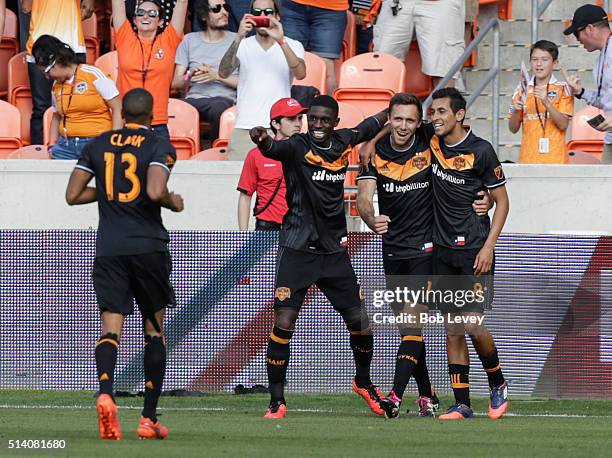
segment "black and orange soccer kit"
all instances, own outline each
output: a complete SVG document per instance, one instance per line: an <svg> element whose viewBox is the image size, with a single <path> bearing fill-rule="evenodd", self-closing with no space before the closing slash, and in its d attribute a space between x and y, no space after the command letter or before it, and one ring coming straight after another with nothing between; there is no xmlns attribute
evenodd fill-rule
<svg viewBox="0 0 612 458"><path fill-rule="evenodd" d="M432 154L432 177L434 196L434 226L433 230L434 252L434 273L440 281L438 289L484 290L484 301L467 303L460 311L482 312L484 308L490 306L493 296L493 266L490 273L475 277L473 267L475 258L487 239L490 229L489 215L479 216L473 211L472 204L478 197L477 192L504 186L506 182L503 170L491 143L475 135L469 130L461 141L454 145L447 145L435 135L430 142Z"/></svg>
<svg viewBox="0 0 612 458"><path fill-rule="evenodd" d="M329 147L322 147L312 142L308 133L294 135L289 139L273 142L269 150L261 152L265 156L282 162L287 191L288 211L284 219L280 233L276 286L275 306L300 308L308 288L314 283L319 287L337 310L347 307L360 307L359 286L347 253L347 231L344 207L344 183L352 147L375 136L381 128L376 118L368 118L353 129L338 129L334 131Z"/></svg>
<svg viewBox="0 0 612 458"><path fill-rule="evenodd" d="M160 167L170 173L176 159L176 151L170 143L143 126L128 124L125 128L104 133L85 146L76 167L95 176L98 198L99 220L93 276L94 287L100 309L125 315L133 313L133 301L135 297L143 316L150 316L159 310L175 303L174 291L170 283L171 261L168 249L169 235L162 222L160 205L152 201L147 194L147 174L149 167Z"/></svg>
<svg viewBox="0 0 612 458"><path fill-rule="evenodd" d="M368 170L361 170L357 180L376 179L378 197L379 213L388 216L390 220L388 232L383 235L383 262L386 276L413 276L422 280L432 275L431 255L433 249L432 236L433 214L433 195L431 179L431 153L429 145L434 129L428 124L422 124L414 134L412 142L404 150L398 151L393 147L390 135L377 142L374 163ZM417 289L423 286L420 281L413 285Z"/></svg>

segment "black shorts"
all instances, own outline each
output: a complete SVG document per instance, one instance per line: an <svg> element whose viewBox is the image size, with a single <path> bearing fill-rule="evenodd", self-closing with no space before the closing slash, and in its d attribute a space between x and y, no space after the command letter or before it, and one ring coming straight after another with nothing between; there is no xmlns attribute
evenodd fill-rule
<svg viewBox="0 0 612 458"><path fill-rule="evenodd" d="M166 307L176 305L174 290L170 282L170 275L172 268L170 254L166 252L154 252L137 255L99 257L95 259L92 277L99 307L102 312L107 311L124 315L129 315L134 312L134 298L143 316L148 316Z"/></svg>
<svg viewBox="0 0 612 458"><path fill-rule="evenodd" d="M280 246L278 254L277 263L274 307L290 307L300 309L309 287L314 284L319 288L331 303L335 310L340 312L355 307L361 308L361 300L360 287L347 252L342 252L327 254L320 254L303 252Z"/></svg>
<svg viewBox="0 0 612 458"><path fill-rule="evenodd" d="M473 267L475 259L480 249L468 249L462 250L439 246L435 246L433 254L434 290L440 292L452 291L461 295L456 297L455 304L450 301L437 301L438 309L445 313L453 313L470 312L483 313L485 309L491 309L494 293L493 285L495 257L490 272L475 277ZM478 300L468 300L468 294L470 299L475 295Z"/></svg>
<svg viewBox="0 0 612 458"><path fill-rule="evenodd" d="M383 266L385 271L386 285L387 290L393 290L406 288L419 296L404 296L407 297L419 297L418 302L412 299L409 299L411 306L404 302L394 302L389 304L391 308L396 316L401 313L404 315L414 316L414 323L420 323L420 313L426 312L429 307L426 292L432 287L433 272L432 255L427 255L404 259L396 259L383 257ZM400 326L401 335L407 334L404 329L421 328L422 326L414 325Z"/></svg>

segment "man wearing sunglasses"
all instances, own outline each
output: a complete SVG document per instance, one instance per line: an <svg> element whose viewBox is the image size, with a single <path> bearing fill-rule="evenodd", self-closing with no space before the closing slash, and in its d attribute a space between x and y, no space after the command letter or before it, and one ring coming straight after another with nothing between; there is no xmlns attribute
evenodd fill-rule
<svg viewBox="0 0 612 458"><path fill-rule="evenodd" d="M250 14L243 17L238 31L233 42L221 60L218 73L221 78L228 78L239 66L240 74L237 89L237 116L229 147L229 159L234 160L244 160L248 151L253 149L249 131L252 127L269 124L269 120L267 116L274 102L280 99L290 97L291 85L294 78L301 80L307 75L304 60L304 48L298 41L285 37L279 14L280 0L252 0ZM245 38L254 29L256 35ZM260 24L261 20L268 24Z"/></svg>
<svg viewBox="0 0 612 458"><path fill-rule="evenodd" d="M595 85L595 89L585 89L582 85L578 76L565 73L566 80L576 98L585 100L588 104L601 109L605 112L605 120L595 127L598 130L606 133L602 158L602 164L612 164L612 49L609 48L611 32L606 11L599 6L588 4L576 9L570 26L564 31L565 35L573 34L588 52L600 51L599 57L593 68L593 73Z"/></svg>
<svg viewBox="0 0 612 458"><path fill-rule="evenodd" d="M186 95L185 101L194 106L199 111L200 119L211 123L210 141L214 141L218 137L220 117L224 111L235 103L238 80L237 72L224 79L220 78L218 74L219 64L226 51L234 40L235 34L227 30L230 7L225 0L195 0L195 12L201 31L187 34L177 49L175 60L176 65L172 85L173 89L185 91Z"/></svg>

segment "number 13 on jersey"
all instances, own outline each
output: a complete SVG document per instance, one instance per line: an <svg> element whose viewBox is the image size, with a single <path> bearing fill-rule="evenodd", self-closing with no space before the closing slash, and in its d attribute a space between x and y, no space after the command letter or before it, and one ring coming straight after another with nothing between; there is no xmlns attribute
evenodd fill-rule
<svg viewBox="0 0 612 458"><path fill-rule="evenodd" d="M137 165L137 159L135 155L131 153L121 153L120 158L120 164L127 164L127 168L125 168L124 173L125 178L131 183L131 188L129 192L120 192L115 196L114 188L115 180L115 165L118 154L110 152L104 152L105 172L105 184L107 197L109 201L115 200L116 197L119 202L126 203L135 200L140 195L141 187L140 181L136 173Z"/></svg>

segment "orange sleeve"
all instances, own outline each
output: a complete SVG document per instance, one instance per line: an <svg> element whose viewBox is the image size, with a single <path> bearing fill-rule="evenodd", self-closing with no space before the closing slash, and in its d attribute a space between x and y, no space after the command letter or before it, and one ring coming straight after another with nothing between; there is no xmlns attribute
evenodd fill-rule
<svg viewBox="0 0 612 458"><path fill-rule="evenodd" d="M126 19L117 32L115 38L118 46L125 45L131 41L135 35L135 33L132 28L130 21Z"/></svg>
<svg viewBox="0 0 612 458"><path fill-rule="evenodd" d="M570 95L562 94L560 98L558 109L559 112L572 116L574 111L574 97Z"/></svg>

